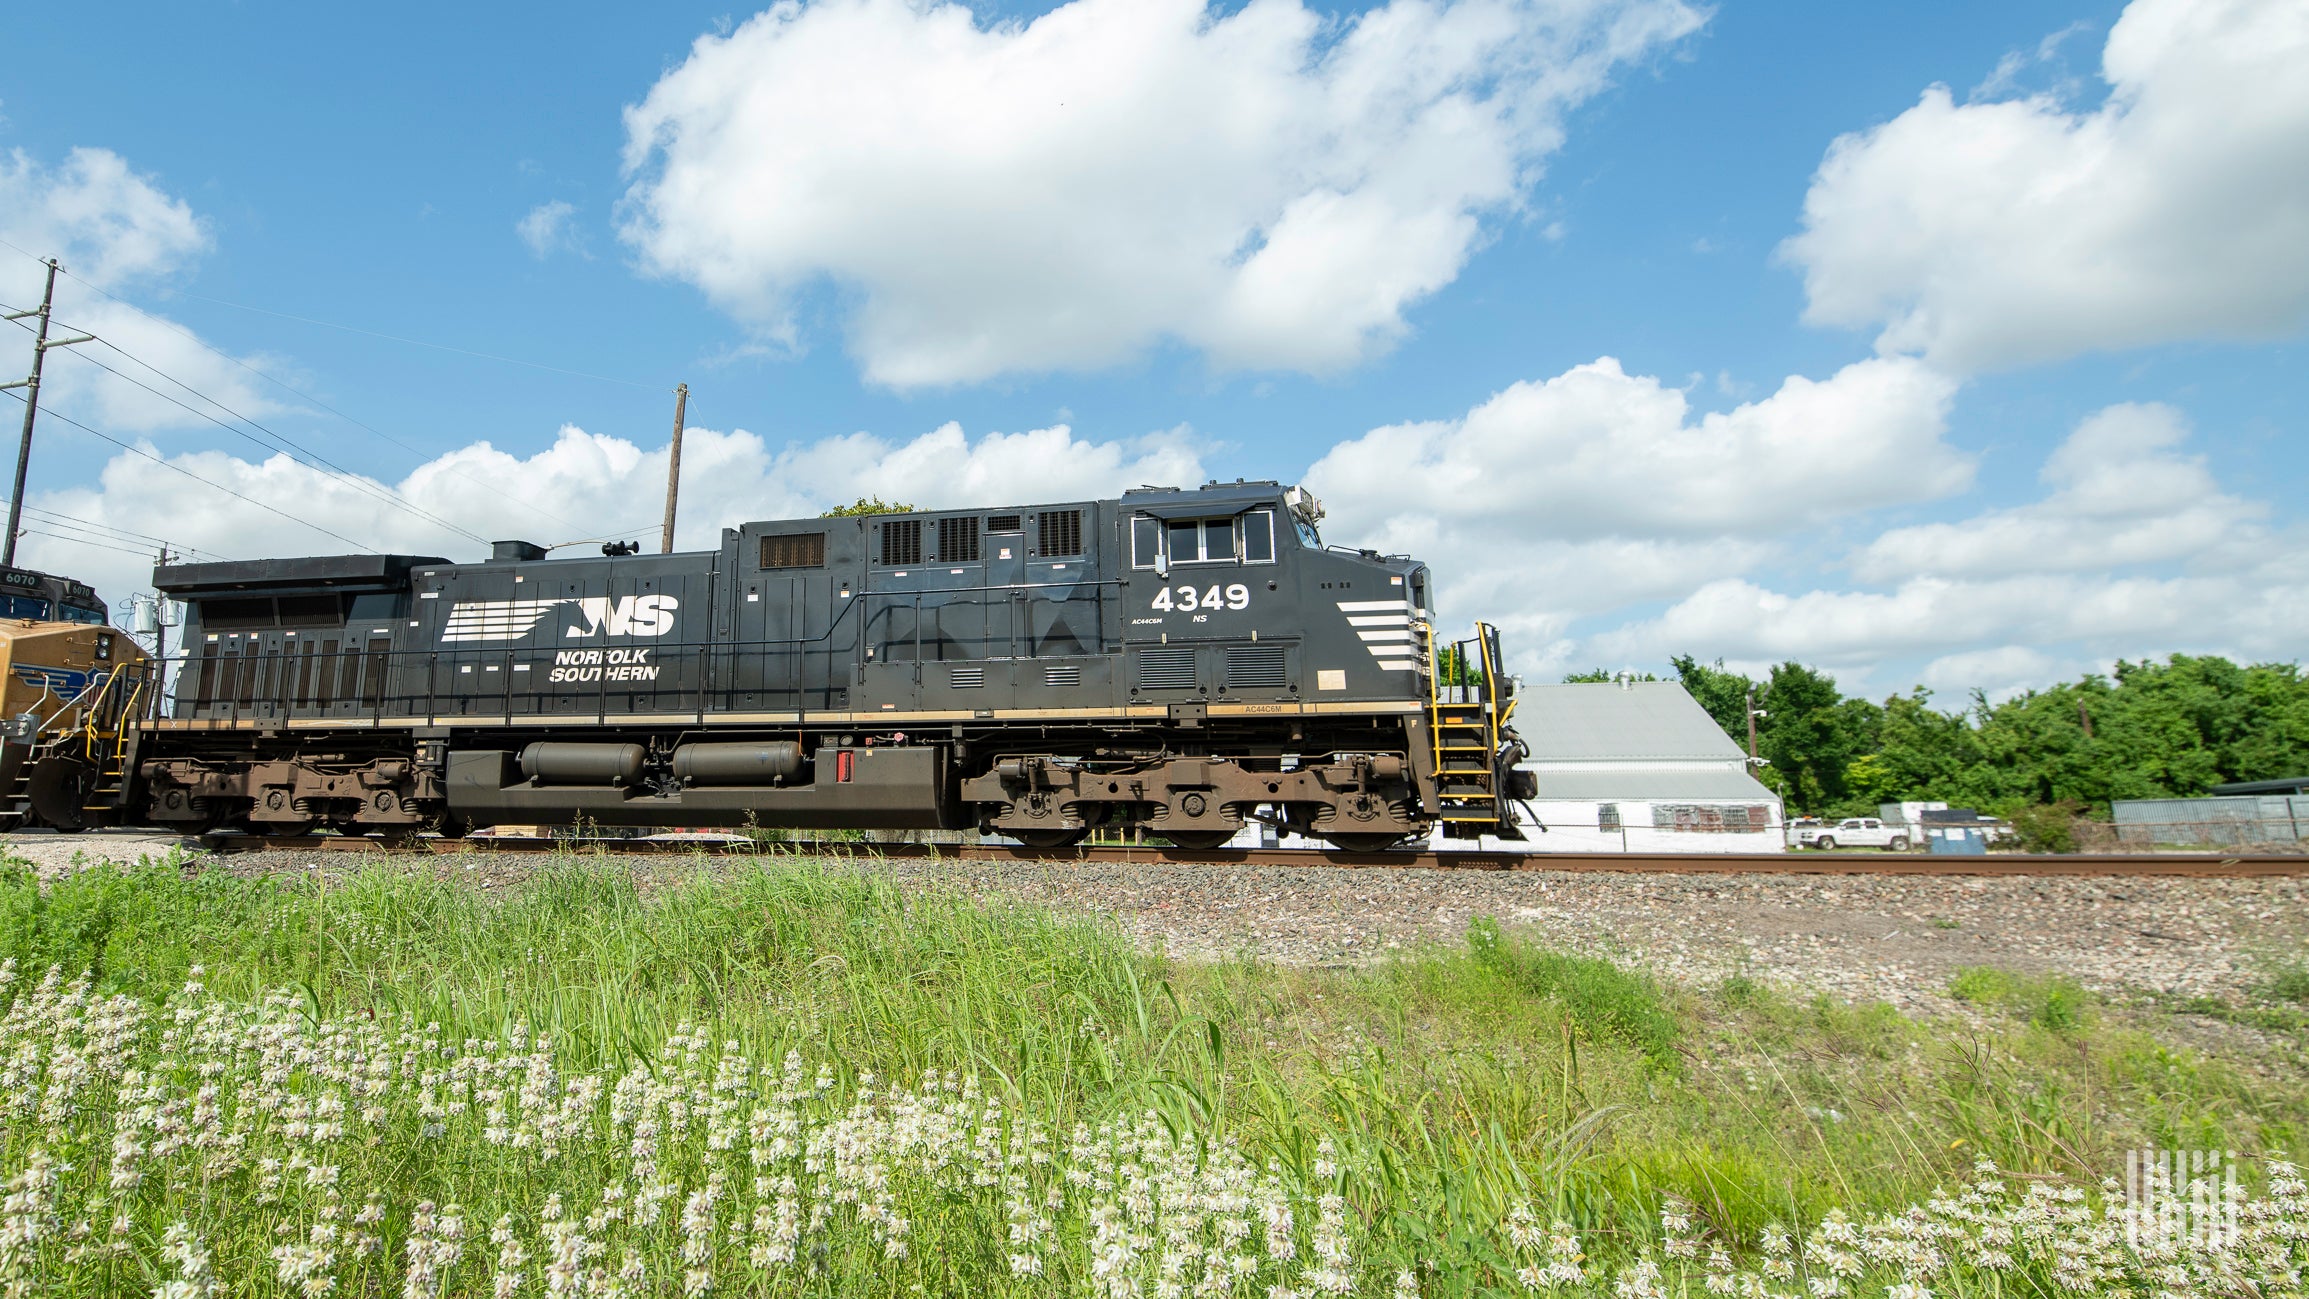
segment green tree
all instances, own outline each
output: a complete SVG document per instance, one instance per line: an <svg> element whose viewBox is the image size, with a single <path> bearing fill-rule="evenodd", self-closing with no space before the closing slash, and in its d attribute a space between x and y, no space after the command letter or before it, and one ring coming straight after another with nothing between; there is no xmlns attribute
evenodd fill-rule
<svg viewBox="0 0 2309 1299"><path fill-rule="evenodd" d="M1614 682L1619 679L1619 673L1611 669L1603 668L1596 668L1585 671L1567 674L1563 677L1564 684L1602 684ZM1631 674L1634 680L1653 682L1661 679L1651 672L1645 672L1640 674Z"/></svg>
<svg viewBox="0 0 2309 1299"><path fill-rule="evenodd" d="M1893 695L1883 701L1875 751L1854 763L1855 769L1866 763L1866 768L1847 777L1853 795L1874 803L1920 800L1944 801L1954 805L1975 805L1997 801L1997 791L1981 787L1978 769L1982 762L1979 738L1969 716L1944 712L1930 706L1930 692L1919 686L1906 695Z"/></svg>
<svg viewBox="0 0 2309 1299"><path fill-rule="evenodd" d="M851 504L827 509L820 517L845 517L911 513L917 511L919 507L909 504L883 502L879 497L865 496Z"/></svg>
<svg viewBox="0 0 2309 1299"><path fill-rule="evenodd" d="M1486 679L1478 661L1463 654L1456 645L1447 645L1438 652L1437 663L1438 684L1444 686L1480 686Z"/></svg>
<svg viewBox="0 0 2309 1299"><path fill-rule="evenodd" d="M1856 758L1874 751L1883 711L1866 700L1845 698L1831 677L1792 661L1774 667L1761 701L1768 715L1759 722L1759 749L1781 781L1781 794L1794 808L1806 814L1833 815L1873 810L1873 805L1851 795L1845 772Z"/></svg>
<svg viewBox="0 0 2309 1299"><path fill-rule="evenodd" d="M2022 694L1995 706L1976 700L1977 733L1983 752L1976 783L1996 790L1989 799L2016 806L2071 801L2102 812L2113 799L2200 795L2216 784L2309 772L2309 684L2296 664L2239 665L2218 656L2173 655L2164 661L2119 662L2112 678L2090 673L2080 680Z"/></svg>
<svg viewBox="0 0 2309 1299"><path fill-rule="evenodd" d="M1849 816L1888 801L1933 800L2015 815L2037 808L2059 808L2055 821L2082 811L2104 815L2112 799L2200 795L2219 783L2309 774L2309 679L2297 664L2269 663L2241 666L2218 656L2173 655L2161 661L2119 662L2110 675L2091 674L1992 704L1977 690L1963 711L1941 711L1922 687L1877 703L1845 697L1825 674L1795 662L1780 664L1765 683L1685 655L1673 659L1680 682L1736 743L1745 745L1748 690L1754 687L1766 716L1758 720L1759 748L1771 764L1758 774L1800 812ZM1608 679L1608 674L1583 674L1573 679Z"/></svg>
<svg viewBox="0 0 2309 1299"><path fill-rule="evenodd" d="M1726 670L1721 659L1710 665L1701 665L1692 655L1675 656L1671 661L1677 672L1677 680L1700 706L1744 749L1748 692L1757 684L1747 676Z"/></svg>

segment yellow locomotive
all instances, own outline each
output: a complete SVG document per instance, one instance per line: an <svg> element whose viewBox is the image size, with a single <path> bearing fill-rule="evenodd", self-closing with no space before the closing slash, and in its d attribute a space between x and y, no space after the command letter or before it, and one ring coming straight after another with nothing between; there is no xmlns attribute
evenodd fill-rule
<svg viewBox="0 0 2309 1299"><path fill-rule="evenodd" d="M135 723L149 708L154 694L152 660L128 633L108 625L104 604L82 583L23 570L0 570L0 831L38 825L69 831L116 822L121 809L124 779L135 741Z"/></svg>

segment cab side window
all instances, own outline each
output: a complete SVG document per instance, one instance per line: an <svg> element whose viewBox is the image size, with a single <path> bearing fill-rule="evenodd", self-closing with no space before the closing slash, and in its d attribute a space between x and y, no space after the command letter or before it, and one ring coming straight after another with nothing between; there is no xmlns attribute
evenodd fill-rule
<svg viewBox="0 0 2309 1299"><path fill-rule="evenodd" d="M1245 563L1269 563L1274 561L1273 515L1271 511L1260 510L1249 512L1240 517L1242 538L1241 557Z"/></svg>
<svg viewBox="0 0 2309 1299"><path fill-rule="evenodd" d="M1141 514L1131 519L1131 565L1137 569L1155 569L1162 564L1267 563L1275 562L1274 514L1269 510L1256 510L1239 516L1163 520Z"/></svg>
<svg viewBox="0 0 2309 1299"><path fill-rule="evenodd" d="M1131 561L1133 569L1154 569L1159 566L1163 529L1161 521L1150 516L1140 515L1131 519Z"/></svg>
<svg viewBox="0 0 2309 1299"><path fill-rule="evenodd" d="M1203 544L1202 559L1207 562L1232 562L1236 557L1234 520L1230 517L1205 520L1203 524Z"/></svg>

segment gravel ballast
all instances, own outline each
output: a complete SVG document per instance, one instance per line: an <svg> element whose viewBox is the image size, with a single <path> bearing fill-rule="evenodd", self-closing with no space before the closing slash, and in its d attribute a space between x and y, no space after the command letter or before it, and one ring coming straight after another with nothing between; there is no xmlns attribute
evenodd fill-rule
<svg viewBox="0 0 2309 1299"><path fill-rule="evenodd" d="M1288 965L1323 966L1368 962L1421 943L1458 943L1472 918L1487 914L1547 945L1612 957L1684 982L1707 986L1737 973L1793 990L1922 1010L1945 1009L1948 980L1960 966L1989 965L2028 974L2067 976L2100 993L2233 996L2266 982L2273 967L2309 951L2309 881L2299 879L1864 876L1498 872L1090 863L1086 864L860 859L840 864L899 884L1112 919L1144 947L1187 958L1247 956ZM235 874L344 873L371 859L498 889L515 885L543 861L514 853L368 859L344 852L269 851L208 858ZM95 860L166 856L179 841L161 836L8 835L7 849L49 878ZM619 857L646 886L747 867L745 857Z"/></svg>

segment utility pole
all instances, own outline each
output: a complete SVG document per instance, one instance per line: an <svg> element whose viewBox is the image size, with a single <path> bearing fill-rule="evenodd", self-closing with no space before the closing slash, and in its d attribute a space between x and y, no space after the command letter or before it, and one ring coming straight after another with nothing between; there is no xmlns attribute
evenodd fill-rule
<svg viewBox="0 0 2309 1299"><path fill-rule="evenodd" d="M26 405L4 543L0 543L0 567L13 567L26 482L45 353L50 348L91 341L93 335L54 340L48 338L52 310L53 290L60 263L53 257L46 260L47 274L41 306L35 311L7 313L4 319L15 320L37 315L39 320L32 370L28 380L0 385L0 390L26 387Z"/></svg>
<svg viewBox="0 0 2309 1299"><path fill-rule="evenodd" d="M1751 684L1746 691L1746 716L1749 764L1753 767L1759 764L1757 719L1760 714L1756 708L1756 688Z"/></svg>
<svg viewBox="0 0 2309 1299"><path fill-rule="evenodd" d="M157 592L154 594L155 638L154 659L158 665L159 683L164 689L167 675L167 653L166 648L168 624L166 620L167 601L165 596ZM164 543L156 556L156 568L167 566L177 558Z"/></svg>
<svg viewBox="0 0 2309 1299"><path fill-rule="evenodd" d="M661 553L669 553L673 550L680 474L681 449L686 413L687 387L685 382L676 388L677 403L672 434L667 493L661 543Z"/></svg>

